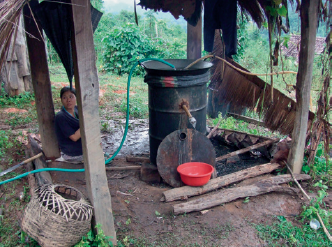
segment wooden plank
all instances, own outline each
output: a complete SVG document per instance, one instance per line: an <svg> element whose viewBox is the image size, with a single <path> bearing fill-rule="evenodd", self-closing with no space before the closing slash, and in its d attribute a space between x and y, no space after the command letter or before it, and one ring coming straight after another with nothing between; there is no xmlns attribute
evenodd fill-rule
<svg viewBox="0 0 332 247"><path fill-rule="evenodd" d="M114 220L112 211L111 198L106 177L105 162L101 145L99 111L99 84L96 65L96 57L94 48L90 4L90 0L71 0L72 5L73 32L72 37L75 84L77 92L78 107L83 151L85 174L89 198L94 208L94 223L100 223L105 235L111 237L111 241L116 245L116 234L114 226Z"/></svg>
<svg viewBox="0 0 332 247"><path fill-rule="evenodd" d="M196 59L201 58L202 46L202 18L200 18L196 26L193 26L188 23L187 24L187 59Z"/></svg>
<svg viewBox="0 0 332 247"><path fill-rule="evenodd" d="M130 156L126 156L126 161L129 162L137 162L146 163L150 163L150 158L148 157L144 157Z"/></svg>
<svg viewBox="0 0 332 247"><path fill-rule="evenodd" d="M287 174L261 180L251 185L247 186L233 188L222 190L215 194L206 196L187 202L173 205L174 214L176 215L195 211L199 211L223 204L237 199L242 198L259 195L275 191L280 192L284 192L293 193L298 191L298 189L291 188L289 187L279 186L279 184L286 183L294 180L289 174ZM296 177L297 180L307 180L311 178L309 175L303 174L297 174Z"/></svg>
<svg viewBox="0 0 332 247"><path fill-rule="evenodd" d="M273 140L268 140L261 143L256 144L243 149L238 150L230 153L226 155L221 156L217 158L216 157L216 161L220 161L236 155L244 153L254 149L256 149L278 141L278 139L271 139Z"/></svg>
<svg viewBox="0 0 332 247"><path fill-rule="evenodd" d="M36 25L27 4L24 8L24 19L27 42L31 69L31 75L35 98L38 119L39 131L43 145L43 152L48 159L54 159L60 157L60 153L57 138L55 132L54 123L55 113L52 99L51 84L49 74L45 45L39 31L42 27ZM28 3L31 5L38 3L38 0L32 0ZM37 38L31 37L28 33L32 35Z"/></svg>
<svg viewBox="0 0 332 247"><path fill-rule="evenodd" d="M210 180L206 185L199 187L184 186L179 188L176 188L163 192L164 197L162 201L170 202L171 201L187 199L189 197L203 194L228 185L234 183L250 178L258 176L264 174L272 172L274 170L278 169L281 165L274 163L265 164L253 167L227 175Z"/></svg>
<svg viewBox="0 0 332 247"><path fill-rule="evenodd" d="M292 134L292 146L288 158L288 162L290 165L293 172L297 174L301 173L303 161L306 135L307 132L311 85L313 66L313 62L315 51L316 32L318 19L318 7L319 1L303 0L301 4L301 10L300 14L301 18L301 40L299 56L299 68L297 76L296 89L296 101L297 103L294 127Z"/></svg>
<svg viewBox="0 0 332 247"><path fill-rule="evenodd" d="M123 167L106 167L106 171L115 171L130 170L140 170L141 168L141 166L127 166Z"/></svg>

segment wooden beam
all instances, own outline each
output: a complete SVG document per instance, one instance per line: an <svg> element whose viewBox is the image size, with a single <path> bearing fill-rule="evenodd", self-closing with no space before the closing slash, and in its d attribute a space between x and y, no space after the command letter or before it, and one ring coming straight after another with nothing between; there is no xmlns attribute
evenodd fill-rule
<svg viewBox="0 0 332 247"><path fill-rule="evenodd" d="M35 96L35 100L39 127L39 131L43 145L43 152L48 159L54 159L60 157L60 153L57 138L55 132L54 123L55 113L52 98L51 83L50 79L45 46L44 39L41 35L42 30L41 26L37 26L33 18L28 5L26 5L23 11L26 35L30 62L32 83ZM38 0L30 0L29 5L38 4Z"/></svg>
<svg viewBox="0 0 332 247"><path fill-rule="evenodd" d="M319 1L303 0L301 4L301 40L299 56L299 66L296 85L296 98L297 106L293 132L292 133L292 144L288 158L288 163L290 164L292 171L296 174L302 173L301 172L303 162L305 142L308 124L308 119L310 99L310 95L312 76L314 53L315 55L315 49L316 33L318 18L318 7Z"/></svg>
<svg viewBox="0 0 332 247"><path fill-rule="evenodd" d="M193 26L188 23L187 24L187 59L196 59L201 58L202 46L202 18L200 18L196 26Z"/></svg>
<svg viewBox="0 0 332 247"><path fill-rule="evenodd" d="M106 176L104 156L101 144L99 114L99 84L96 65L96 58L94 46L91 19L90 0L71 0L72 6L73 32L72 36L75 83L77 94L79 117L84 159L85 174L89 198L94 208L94 223L100 223L105 235L110 236L114 246L117 243L112 210L111 199Z"/></svg>

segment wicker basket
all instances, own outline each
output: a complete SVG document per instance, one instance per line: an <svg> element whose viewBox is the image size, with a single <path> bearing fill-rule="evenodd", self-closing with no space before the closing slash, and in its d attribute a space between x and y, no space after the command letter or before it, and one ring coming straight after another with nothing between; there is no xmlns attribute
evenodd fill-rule
<svg viewBox="0 0 332 247"><path fill-rule="evenodd" d="M35 190L35 196L32 197L24 212L21 224L22 229L38 242L42 246L71 246L80 241L82 237L91 229L91 220L93 212L92 207L82 193L75 189L75 188L64 185L55 185L49 184L40 187Z"/></svg>

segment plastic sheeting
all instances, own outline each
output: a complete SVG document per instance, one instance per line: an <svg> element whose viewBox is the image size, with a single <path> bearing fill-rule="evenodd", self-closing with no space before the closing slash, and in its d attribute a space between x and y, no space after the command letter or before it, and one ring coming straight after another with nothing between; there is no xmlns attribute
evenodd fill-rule
<svg viewBox="0 0 332 247"><path fill-rule="evenodd" d="M70 0L58 0L54 1L44 1L40 3L37 1L31 1L30 5L35 17L42 27L45 33L49 39L60 58L65 68L71 87L72 87L72 81L74 73L72 54L71 37L72 39L71 22L71 11ZM91 20L94 33L100 20L102 15L102 13L96 9L91 5Z"/></svg>

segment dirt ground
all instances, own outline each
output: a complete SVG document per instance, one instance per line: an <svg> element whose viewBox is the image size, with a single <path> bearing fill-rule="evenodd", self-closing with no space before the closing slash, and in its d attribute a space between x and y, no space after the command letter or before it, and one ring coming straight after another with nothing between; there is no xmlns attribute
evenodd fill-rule
<svg viewBox="0 0 332 247"><path fill-rule="evenodd" d="M172 206L180 201L167 203L161 202L162 192L173 188L164 183L150 184L140 180L140 171L107 171L107 178L112 199L112 207L115 220L115 225L118 239L125 243L127 238L134 239L135 243L129 246L265 246L264 242L258 237L254 224L267 224L273 221L274 216L282 215L291 220L299 214L302 206L301 199L287 194L273 193L250 198L248 203L244 203L244 198L211 209L206 213L196 212L175 216ZM118 156L108 166L129 166L135 164L126 162L126 155L135 155L142 156L149 152L148 120L131 120L127 138ZM122 137L123 120L108 120L109 131L101 135L103 149L106 157L115 152ZM73 173L51 172L53 183L70 185L87 194L84 173ZM83 168L83 164L77 165L59 162L52 162L49 167L68 168ZM256 179L250 179L234 186L248 185ZM244 165L252 166L254 162L247 162L245 160L237 163L243 163L243 169L248 168ZM259 164L269 162L263 159Z"/></svg>
<svg viewBox="0 0 332 247"><path fill-rule="evenodd" d="M163 192L172 188L163 183L157 184L149 184L140 180L139 171L107 171L107 177L112 200L112 206L118 239L123 239L127 236L136 239L136 243L130 246L254 246L265 246L264 242L258 238L257 233L253 224L267 224L272 222L274 216L282 215L290 220L300 213L301 205L301 199L287 194L273 193L250 198L248 204L241 199L211 209L205 214L196 212L175 216L172 212L172 205L180 202L165 203L160 201ZM84 173L69 173L51 172L54 184L64 184L72 186L86 194L86 185ZM76 165L65 163L53 162L50 167L69 168L83 168L83 165ZM111 166L126 166L133 165L122 158L113 161ZM251 180L247 180L235 186L247 185Z"/></svg>

